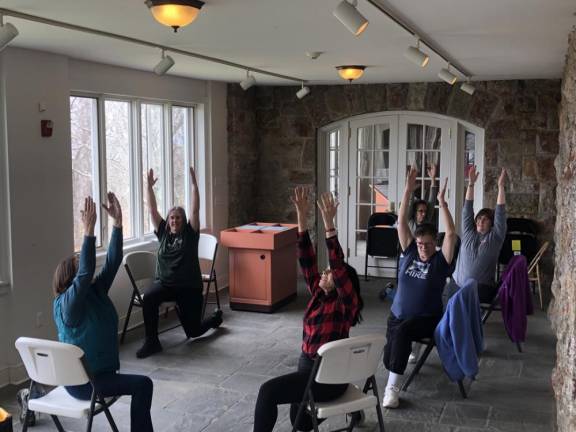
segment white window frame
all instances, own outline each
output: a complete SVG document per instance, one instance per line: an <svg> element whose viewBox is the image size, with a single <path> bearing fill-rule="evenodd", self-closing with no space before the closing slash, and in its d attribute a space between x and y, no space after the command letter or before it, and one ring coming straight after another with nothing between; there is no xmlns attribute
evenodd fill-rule
<svg viewBox="0 0 576 432"><path fill-rule="evenodd" d="M0 240L0 279L0 295L4 294L9 292L12 282L11 244L10 204L9 171L8 156L6 118L5 100L0 97ZM4 80L0 80L0 93L5 94L5 84Z"/></svg>
<svg viewBox="0 0 576 432"><path fill-rule="evenodd" d="M164 218L173 201L172 164L172 107L181 107L189 109L188 127L188 143L185 147L185 157L188 165L192 165L196 168L201 198L201 229L205 228L206 215L207 209L205 203L206 193L202 190L206 183L200 177L205 171L204 166L206 162L200 156L206 144L203 139L201 144L198 132L200 119L199 112L203 110L203 104L196 103L117 95L74 91L70 93L70 97L80 97L96 99L98 106L97 112L98 136L98 155L93 159L97 165L95 170L96 176L93 183L98 185L98 192L94 198L98 206L101 200L105 199L106 190L106 162L105 101L110 100L129 102L131 111L130 128L130 157L132 164L132 168L130 172L133 188L131 195L133 236L124 242L124 249L133 249L156 240L155 233L144 233L144 217L149 217L144 212L143 199L145 191L143 172L141 128L141 104L151 104L162 105L163 109L164 134L163 151L164 178L156 184L163 188L164 206L159 211ZM110 232L108 225L108 218L102 216L98 219L101 225L95 229L99 229L101 237L101 245L97 250L98 255L104 255L107 248ZM185 187L185 209L189 214L191 192L190 181L186 176Z"/></svg>

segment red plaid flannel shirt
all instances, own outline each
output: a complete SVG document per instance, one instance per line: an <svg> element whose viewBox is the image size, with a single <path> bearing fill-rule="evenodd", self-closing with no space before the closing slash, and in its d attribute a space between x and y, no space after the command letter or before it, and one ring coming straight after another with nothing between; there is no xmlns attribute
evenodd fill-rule
<svg viewBox="0 0 576 432"><path fill-rule="evenodd" d="M312 295L306 309L303 321L303 336L302 351L311 357L315 356L319 347L328 342L349 337L350 328L358 309L358 298L344 265L344 255L336 235L325 240L329 254L329 261L335 285L335 289L327 295L319 286L320 276L317 266L317 258L307 230L298 234L298 252L300 265L309 290Z"/></svg>

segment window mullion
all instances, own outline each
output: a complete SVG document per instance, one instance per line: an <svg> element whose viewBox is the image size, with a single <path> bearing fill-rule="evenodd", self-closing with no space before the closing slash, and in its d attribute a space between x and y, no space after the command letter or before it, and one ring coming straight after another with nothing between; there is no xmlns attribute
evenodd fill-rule
<svg viewBox="0 0 576 432"><path fill-rule="evenodd" d="M105 105L105 97L99 94L97 103L98 117L98 146L97 157L93 158L93 164L97 164L93 168L96 179L94 184L99 186L99 190L93 192L97 200L96 204L100 211L101 216L98 220L101 244L103 248L107 248L108 244L108 217L103 217L104 213L100 204L106 198L107 184L106 153L106 128Z"/></svg>
<svg viewBox="0 0 576 432"><path fill-rule="evenodd" d="M165 212L166 216L168 209L174 205L174 183L172 143L172 105L168 103L163 105L163 120L164 132L163 136L164 142L162 146L164 164L165 174L165 181L163 182L165 187L165 205L166 207Z"/></svg>
<svg viewBox="0 0 576 432"><path fill-rule="evenodd" d="M134 229L133 235L135 239L142 240L144 236L143 210L142 181L142 160L141 105L139 100L133 100L131 104L132 111L131 120L131 141L130 152L132 160L131 181L131 196L133 212L133 223Z"/></svg>

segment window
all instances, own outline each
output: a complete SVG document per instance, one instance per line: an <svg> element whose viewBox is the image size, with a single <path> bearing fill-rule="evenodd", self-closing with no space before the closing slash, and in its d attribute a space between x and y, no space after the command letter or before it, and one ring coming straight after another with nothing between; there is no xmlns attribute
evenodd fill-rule
<svg viewBox="0 0 576 432"><path fill-rule="evenodd" d="M182 206L188 210L189 196L189 186L188 167L194 159L195 152L193 134L194 108L190 106L178 106L167 103L103 96L74 96L70 96L74 221L74 236L75 250L80 250L83 237L83 228L78 213L86 196L91 195L100 209L100 203L110 190L116 194L122 206L125 243L142 241L153 234L153 226L150 219L146 193L146 177L149 169L153 169L157 181L155 191L159 211L163 216L174 205ZM98 246L104 246L109 233L106 219L100 213L96 230Z"/></svg>

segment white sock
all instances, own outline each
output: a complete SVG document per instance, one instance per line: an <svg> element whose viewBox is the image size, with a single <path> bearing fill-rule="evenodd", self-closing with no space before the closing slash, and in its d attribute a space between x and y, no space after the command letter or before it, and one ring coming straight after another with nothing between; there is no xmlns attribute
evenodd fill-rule
<svg viewBox="0 0 576 432"><path fill-rule="evenodd" d="M420 352L422 345L421 343L415 342L412 345L412 353L415 357L419 357Z"/></svg>
<svg viewBox="0 0 576 432"><path fill-rule="evenodd" d="M400 383L402 379L402 375L391 372L389 372L389 376L388 381L386 387L387 388L394 386L395 387L400 388Z"/></svg>

